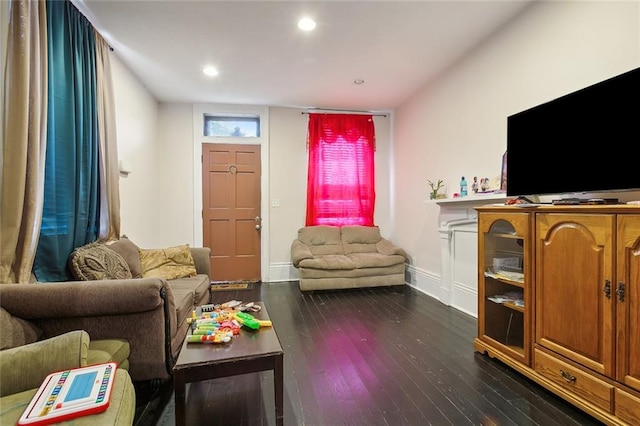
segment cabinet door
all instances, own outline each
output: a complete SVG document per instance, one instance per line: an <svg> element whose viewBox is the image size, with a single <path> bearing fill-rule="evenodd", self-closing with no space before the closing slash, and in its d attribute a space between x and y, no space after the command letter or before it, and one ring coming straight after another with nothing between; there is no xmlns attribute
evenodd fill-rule
<svg viewBox="0 0 640 426"><path fill-rule="evenodd" d="M619 389L616 389L615 396L615 415L620 419L630 425L640 425L640 399L630 394Z"/></svg>
<svg viewBox="0 0 640 426"><path fill-rule="evenodd" d="M530 366L531 352L531 300L529 279L531 248L531 213L492 213L480 212L478 226L479 235L478 282L478 336L483 342L515 360Z"/></svg>
<svg viewBox="0 0 640 426"><path fill-rule="evenodd" d="M617 362L617 380L640 391L640 294L639 290L640 282L640 215L618 215L618 228L617 275L615 287L611 297L616 299L617 320L616 325L618 331Z"/></svg>
<svg viewBox="0 0 640 426"><path fill-rule="evenodd" d="M599 373L614 377L614 299L606 295L608 287L613 295L613 237L616 216L604 214L588 214L580 215L570 214L538 213L536 223L536 293L535 298L536 332L536 343L566 357Z"/></svg>

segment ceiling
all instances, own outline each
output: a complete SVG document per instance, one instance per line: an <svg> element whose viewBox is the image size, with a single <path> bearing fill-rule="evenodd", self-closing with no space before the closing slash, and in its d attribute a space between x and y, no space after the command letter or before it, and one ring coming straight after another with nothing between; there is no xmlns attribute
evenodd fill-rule
<svg viewBox="0 0 640 426"><path fill-rule="evenodd" d="M115 53L160 102L215 103L378 111L392 110L474 48L526 7L530 0L350 1L290 1L148 0L71 0L113 47ZM296 27L301 16L312 16L318 24L314 31L304 33ZM205 65L215 65L220 74L212 79L201 72ZM364 80L364 84L354 85L355 78Z"/></svg>

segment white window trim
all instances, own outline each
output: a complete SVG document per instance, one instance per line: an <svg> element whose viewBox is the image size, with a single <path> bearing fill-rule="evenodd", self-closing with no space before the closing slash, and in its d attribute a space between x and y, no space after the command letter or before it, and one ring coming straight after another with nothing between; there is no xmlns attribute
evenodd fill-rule
<svg viewBox="0 0 640 426"><path fill-rule="evenodd" d="M213 114L206 111L203 115L213 118L218 118L222 117L229 118L241 118L250 118L254 120L257 119L259 124L258 133L262 134L262 123L261 125L262 117L258 114L234 114L230 113L218 114ZM261 136L229 136L230 138L237 139L257 140ZM218 139L226 137L224 136L209 136ZM204 125L202 130L204 133ZM204 118L203 121L204 124Z"/></svg>

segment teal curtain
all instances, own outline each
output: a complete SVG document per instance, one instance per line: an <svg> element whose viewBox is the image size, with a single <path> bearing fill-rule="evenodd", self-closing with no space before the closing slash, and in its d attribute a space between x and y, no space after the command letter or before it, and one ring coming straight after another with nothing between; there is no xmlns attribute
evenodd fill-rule
<svg viewBox="0 0 640 426"><path fill-rule="evenodd" d="M87 19L68 1L54 1L46 1L48 41L48 116L43 215L38 247L36 253L33 270L38 281L63 281L71 279L67 266L67 259L72 249L98 239L100 213L99 147L96 90L95 46L94 29Z"/></svg>

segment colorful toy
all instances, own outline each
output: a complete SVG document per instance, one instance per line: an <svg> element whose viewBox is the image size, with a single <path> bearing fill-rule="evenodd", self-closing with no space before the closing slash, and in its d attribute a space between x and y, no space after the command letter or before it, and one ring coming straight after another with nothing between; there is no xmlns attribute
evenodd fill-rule
<svg viewBox="0 0 640 426"><path fill-rule="evenodd" d="M213 334L207 335L187 335L187 343L226 343L231 341L232 333L226 332L214 332Z"/></svg>
<svg viewBox="0 0 640 426"><path fill-rule="evenodd" d="M234 335L238 335L240 332L241 326L237 321L233 320L229 321L226 321L220 324L220 330L231 331Z"/></svg>
<svg viewBox="0 0 640 426"><path fill-rule="evenodd" d="M117 368L117 363L111 362L55 372L47 375L16 424L27 426L46 425L76 418L81 416L98 413L105 411L109 405L111 395Z"/></svg>
<svg viewBox="0 0 640 426"><path fill-rule="evenodd" d="M257 312L260 310L261 306L251 302L243 305L241 301L232 300L221 305L206 305L206 309L192 311L192 316L188 319L193 333L187 336L187 342L192 343L225 343L230 342L232 337L239 334L242 326L255 330L263 327L272 325L271 321L257 319L246 311Z"/></svg>
<svg viewBox="0 0 640 426"><path fill-rule="evenodd" d="M242 301L235 300L231 300L224 303L219 306L220 309L231 309L236 307L242 304Z"/></svg>
<svg viewBox="0 0 640 426"><path fill-rule="evenodd" d="M258 312L261 310L261 306L257 305L253 302L248 302L250 303L242 304L234 308L236 311L247 312Z"/></svg>
<svg viewBox="0 0 640 426"><path fill-rule="evenodd" d="M208 336L212 335L219 331L218 329L195 329L197 330L193 330L192 335L196 335L203 336L201 335Z"/></svg>
<svg viewBox="0 0 640 426"><path fill-rule="evenodd" d="M234 315L237 321L243 325L249 328L254 329L258 329L262 326L270 326L272 325L271 321L263 320L258 320L252 315L245 312L239 312Z"/></svg>

